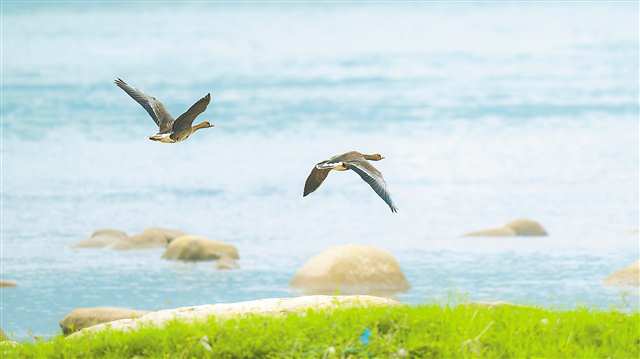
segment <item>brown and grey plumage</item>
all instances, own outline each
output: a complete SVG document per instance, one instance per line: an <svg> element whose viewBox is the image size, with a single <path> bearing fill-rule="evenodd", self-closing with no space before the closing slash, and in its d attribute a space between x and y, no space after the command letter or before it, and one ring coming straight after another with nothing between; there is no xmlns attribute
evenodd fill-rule
<svg viewBox="0 0 640 359"><path fill-rule="evenodd" d="M192 125L195 118L205 111L211 99L210 93L199 100L175 120L161 102L154 97L147 95L141 91L129 85L120 78L115 80L115 84L123 90L144 108L154 121L159 128L158 133L149 137L150 140L157 141L164 143L173 143L186 140L193 133L200 129L213 127L213 125L207 121L203 121L193 126Z"/></svg>
<svg viewBox="0 0 640 359"><path fill-rule="evenodd" d="M327 160L318 163L314 166L305 183L303 197L306 196L316 190L326 178L331 170L341 171L352 170L358 174L387 204L390 208L392 212L396 213L397 209L387 188L387 185L381 173L372 165L368 161L378 161L385 158L379 154L363 154L356 151L352 151L339 155L335 156Z"/></svg>

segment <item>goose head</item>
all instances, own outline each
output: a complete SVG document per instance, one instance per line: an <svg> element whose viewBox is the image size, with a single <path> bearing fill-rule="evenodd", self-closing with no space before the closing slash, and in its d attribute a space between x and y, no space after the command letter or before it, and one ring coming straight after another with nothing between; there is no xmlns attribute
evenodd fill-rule
<svg viewBox="0 0 640 359"><path fill-rule="evenodd" d="M384 159L385 157L378 153L374 153L376 154L364 155L365 159L374 161L378 161Z"/></svg>
<svg viewBox="0 0 640 359"><path fill-rule="evenodd" d="M210 128L215 126L208 121L203 121L192 127L193 132L194 131L205 128Z"/></svg>

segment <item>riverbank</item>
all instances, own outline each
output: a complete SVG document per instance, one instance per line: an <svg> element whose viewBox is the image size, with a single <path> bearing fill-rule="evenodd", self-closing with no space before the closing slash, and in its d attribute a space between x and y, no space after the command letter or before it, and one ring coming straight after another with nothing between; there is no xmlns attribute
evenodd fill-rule
<svg viewBox="0 0 640 359"><path fill-rule="evenodd" d="M640 354L640 313L579 309L564 311L509 305L492 306L467 304L453 307L431 304L414 306L401 305L326 309L316 309L273 316L251 314L223 319L214 317L194 322L172 321L163 327L143 326L131 331L105 330L72 337L57 336L51 340L2 346L3 358L59 357L69 358L172 357L252 358L257 357L433 357L438 358L463 357L598 357L637 358Z"/></svg>

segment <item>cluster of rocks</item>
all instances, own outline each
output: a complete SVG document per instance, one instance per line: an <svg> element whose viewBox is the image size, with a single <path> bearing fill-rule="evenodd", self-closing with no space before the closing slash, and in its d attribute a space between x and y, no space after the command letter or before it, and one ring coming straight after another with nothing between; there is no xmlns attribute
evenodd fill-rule
<svg viewBox="0 0 640 359"><path fill-rule="evenodd" d="M233 245L199 236L189 235L179 230L155 227L145 229L142 233L129 236L124 232L114 229L98 229L90 237L75 244L73 248L106 248L123 251L156 248L165 248L165 252L161 257L169 260L190 261L216 261L216 268L223 270L239 268L237 262L239 258L238 250Z"/></svg>
<svg viewBox="0 0 640 359"><path fill-rule="evenodd" d="M368 305L381 304L388 305L398 303L388 297L396 293L406 291L410 287L396 259L389 253L373 246L355 245L343 245L329 248L318 255L311 258L295 275L291 281L291 286L313 296L279 299L271 299L231 304L219 304L154 312L112 307L79 308L72 311L59 323L65 336L88 327L92 331L105 327L99 323L109 323L110 327L125 329L135 327L141 323L150 323L156 325L175 318L184 319L199 319L210 315L225 316L250 313L271 314L344 304L349 305L363 304ZM92 248L133 249L165 246L165 251L162 257L167 260L196 261L215 260L219 269L237 269L238 250L232 245L198 236L184 234L177 231L169 232L165 229L154 228L145 230L142 234L129 237L124 232L110 229L104 229L94 232L90 238L77 244L75 248ZM342 296L342 294L360 294L351 296ZM371 295L380 295L386 297L376 297ZM326 296L337 294L341 296Z"/></svg>
<svg viewBox="0 0 640 359"><path fill-rule="evenodd" d="M129 250L155 248L160 248L165 247L176 238L187 234L179 230L155 227L145 229L142 233L129 236L124 231L113 229L100 229L95 231L90 237L75 244L73 248L108 248L116 250Z"/></svg>
<svg viewBox="0 0 640 359"><path fill-rule="evenodd" d="M160 325L174 319L187 320L203 319L211 315L226 317L251 313L276 314L340 304L355 305L393 305L398 303L388 298L408 290L410 286L396 259L389 252L373 246L349 244L331 247L311 258L296 272L290 282L290 286L309 296L279 299L269 299L247 302L190 307L154 312L112 307L78 308L69 313L60 323L62 330L65 335L81 330L82 333L98 331L107 328L130 330L143 325ZM238 251L233 245L199 236L189 235L177 230L161 228L149 228L138 234L129 237L125 232L112 229L102 229L93 233L91 237L76 244L75 248L110 248L116 250L126 250L165 247L162 257L168 260L191 261L215 261L219 269L237 269ZM471 232L465 236L546 236L547 232L538 222L520 218L501 227ZM606 278L605 285L640 287L640 260ZM492 307L513 304L504 302L478 302L473 305ZM11 285L9 281L0 281L0 286Z"/></svg>
<svg viewBox="0 0 640 359"><path fill-rule="evenodd" d="M463 236L474 237L503 237L526 236L547 236L548 232L541 224L533 220L527 219L518 219L504 225L504 226L480 230L467 233ZM630 265L613 273L604 280L604 284L608 286L627 287L640 287L640 259ZM638 236L638 230L628 231L632 235Z"/></svg>

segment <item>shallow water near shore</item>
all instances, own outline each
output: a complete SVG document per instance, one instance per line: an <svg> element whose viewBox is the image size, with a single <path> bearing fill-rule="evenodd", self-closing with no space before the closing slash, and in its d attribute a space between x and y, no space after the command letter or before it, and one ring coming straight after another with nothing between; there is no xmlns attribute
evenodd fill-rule
<svg viewBox="0 0 640 359"><path fill-rule="evenodd" d="M181 306L295 295L287 283L304 261L331 245L356 243L377 245L395 255L413 288L397 297L405 303L446 302L453 299L498 300L557 308L588 307L638 309L638 292L603 287L604 277L638 259L639 163L637 5L455 6L256 6L164 5L143 11L137 6L4 5L5 52L2 117L2 278L17 281L19 287L0 289L1 328L17 339L57 334L57 322L73 308L84 306L118 306L152 310ZM235 244L241 255L239 271L216 271L213 263L184 264L161 260L162 251L73 250L70 246L99 228L112 227L133 234L151 226L170 227ZM203 117L217 124L174 146L147 141L155 126L144 111L111 83L118 76L160 99L176 115L209 91L214 99ZM354 173L332 174L318 191L302 199L303 182L315 162L352 149L382 153L387 159L375 164L384 174L400 211L396 216ZM503 224L520 216L535 219L549 231L549 237L495 238L463 238L462 233Z"/></svg>

